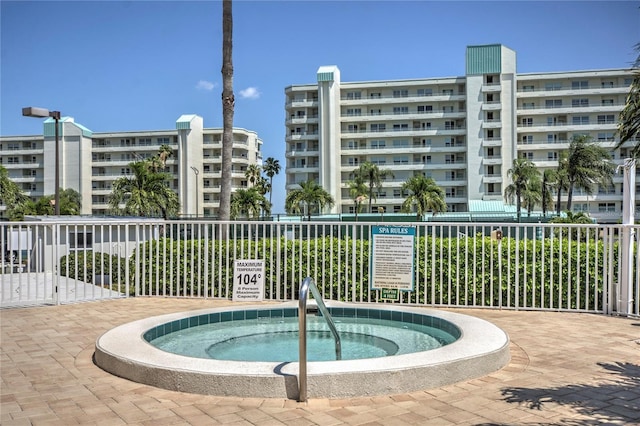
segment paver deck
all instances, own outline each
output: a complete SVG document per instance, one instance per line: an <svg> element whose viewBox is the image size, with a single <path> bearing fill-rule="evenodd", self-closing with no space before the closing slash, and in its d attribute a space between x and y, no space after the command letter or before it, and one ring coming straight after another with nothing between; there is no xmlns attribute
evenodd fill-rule
<svg viewBox="0 0 640 426"><path fill-rule="evenodd" d="M68 425L79 424L120 425L124 424L151 425L189 424L198 425L482 425L549 425L640 424L640 320L589 314L462 309L451 310L486 319L501 327L510 335L512 360L508 366L490 375L449 386L405 394L346 399L312 399L305 403L289 400L206 396L169 391L135 383L106 373L93 363L94 342L100 334L115 326L152 315L227 305L228 301L154 298L131 298L78 304L0 310L1 335L0 346L1 389L0 394L0 424L5 425Z"/></svg>

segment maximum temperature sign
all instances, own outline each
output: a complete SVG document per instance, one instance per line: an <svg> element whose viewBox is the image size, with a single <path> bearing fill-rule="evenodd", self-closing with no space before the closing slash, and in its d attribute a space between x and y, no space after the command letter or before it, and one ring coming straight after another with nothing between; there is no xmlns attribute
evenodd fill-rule
<svg viewBox="0 0 640 426"><path fill-rule="evenodd" d="M264 279L265 269L264 260L235 260L234 265L233 294L233 301L262 301L264 293Z"/></svg>

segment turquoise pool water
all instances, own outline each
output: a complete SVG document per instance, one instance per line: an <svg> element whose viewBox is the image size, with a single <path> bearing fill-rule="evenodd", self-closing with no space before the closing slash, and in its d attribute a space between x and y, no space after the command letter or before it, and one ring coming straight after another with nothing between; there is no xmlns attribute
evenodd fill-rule
<svg viewBox="0 0 640 426"><path fill-rule="evenodd" d="M255 318L218 320L200 325L202 319L177 325L166 325L151 330L145 334L145 339L161 350L191 357L239 361L298 362L298 318L294 316L256 316ZM365 309L365 314L349 316L334 316L334 322L342 340L342 360L384 357L431 350L451 343L459 337L459 331L448 322L426 316L413 316L407 321L368 317L371 310ZM307 355L309 361L336 361L334 340L323 317L309 315L307 322Z"/></svg>

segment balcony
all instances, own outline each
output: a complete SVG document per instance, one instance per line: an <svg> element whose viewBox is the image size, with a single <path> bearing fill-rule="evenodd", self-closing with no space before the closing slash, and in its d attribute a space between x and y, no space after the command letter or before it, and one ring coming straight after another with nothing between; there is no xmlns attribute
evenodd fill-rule
<svg viewBox="0 0 640 426"><path fill-rule="evenodd" d="M493 155L491 156L487 156L483 157L482 163L485 165L498 165L502 164L502 162L501 155Z"/></svg>
<svg viewBox="0 0 640 426"><path fill-rule="evenodd" d="M502 109L502 105L501 101L493 101L489 102L485 102L481 104L481 110L486 111L497 111Z"/></svg>
<svg viewBox="0 0 640 426"><path fill-rule="evenodd" d="M499 82L495 83L487 83L482 85L481 90L482 93L493 93L500 92L501 90L501 84L502 83Z"/></svg>
<svg viewBox="0 0 640 426"><path fill-rule="evenodd" d="M498 147L502 146L502 142L501 138L497 138L493 137L495 138L484 138L483 141L482 145L488 147Z"/></svg>
<svg viewBox="0 0 640 426"><path fill-rule="evenodd" d="M487 129L496 129L501 128L501 120L499 119L490 119L488 120L484 120L482 124L482 128Z"/></svg>

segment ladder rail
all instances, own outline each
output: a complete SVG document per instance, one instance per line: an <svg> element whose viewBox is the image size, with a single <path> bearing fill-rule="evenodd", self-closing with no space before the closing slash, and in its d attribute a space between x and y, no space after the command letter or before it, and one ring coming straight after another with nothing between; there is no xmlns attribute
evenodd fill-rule
<svg viewBox="0 0 640 426"><path fill-rule="evenodd" d="M299 401L303 402L307 400L307 310L307 301L310 290L316 302L319 310L325 319L334 338L335 344L336 359L341 361L341 341L333 320L319 292L314 280L310 277L306 277L301 284L299 294L299 311L298 311L299 325Z"/></svg>

